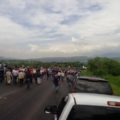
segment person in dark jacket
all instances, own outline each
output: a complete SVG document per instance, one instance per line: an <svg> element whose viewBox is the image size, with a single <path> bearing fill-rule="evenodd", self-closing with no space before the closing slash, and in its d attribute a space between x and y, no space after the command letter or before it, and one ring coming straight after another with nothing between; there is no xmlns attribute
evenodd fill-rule
<svg viewBox="0 0 120 120"><path fill-rule="evenodd" d="M57 73L53 75L53 82L55 89L56 92L60 91L59 90L59 77Z"/></svg>
<svg viewBox="0 0 120 120"><path fill-rule="evenodd" d="M4 70L1 64L0 65L0 83L2 83L4 79Z"/></svg>
<svg viewBox="0 0 120 120"><path fill-rule="evenodd" d="M26 71L26 79L27 89L30 89L31 78L32 78L30 69L28 68Z"/></svg>

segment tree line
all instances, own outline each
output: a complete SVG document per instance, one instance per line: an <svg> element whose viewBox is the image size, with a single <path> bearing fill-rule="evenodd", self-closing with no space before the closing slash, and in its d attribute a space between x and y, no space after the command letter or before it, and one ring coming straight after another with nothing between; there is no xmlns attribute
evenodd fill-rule
<svg viewBox="0 0 120 120"><path fill-rule="evenodd" d="M109 74L115 76L120 76L120 61L112 60L114 59L104 58L97 57L88 61L88 69L95 75L99 75L97 76L101 75L99 76L104 75L105 75Z"/></svg>

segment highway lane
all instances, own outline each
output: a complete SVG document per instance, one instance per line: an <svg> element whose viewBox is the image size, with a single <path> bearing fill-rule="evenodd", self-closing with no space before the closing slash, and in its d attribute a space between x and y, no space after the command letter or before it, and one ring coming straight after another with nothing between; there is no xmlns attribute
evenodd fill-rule
<svg viewBox="0 0 120 120"><path fill-rule="evenodd" d="M24 85L22 88L17 88L8 92L1 95L0 104L0 120L52 120L53 116L51 115L45 115L43 111L45 106L51 104L59 105L58 104L59 102L63 96L67 94L68 91L67 90L66 83L63 83L61 86L59 93L55 93L53 89L53 85L51 81L47 81L46 79L40 86L36 85L32 85L30 90L27 90Z"/></svg>

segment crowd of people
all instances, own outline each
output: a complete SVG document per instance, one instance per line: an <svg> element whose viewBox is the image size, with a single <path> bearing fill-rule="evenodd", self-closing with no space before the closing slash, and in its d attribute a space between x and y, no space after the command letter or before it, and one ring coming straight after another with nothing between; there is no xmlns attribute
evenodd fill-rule
<svg viewBox="0 0 120 120"><path fill-rule="evenodd" d="M26 86L29 90L31 84L34 84L32 83L39 85L43 82L41 81L48 80L52 81L53 84L56 92L58 92L59 88L59 83L62 82L66 81L68 84L68 86L70 90L74 88L76 80L77 75L78 77L79 72L74 68L69 67L67 68L55 67L57 66L51 67L47 67L49 68L43 67L32 67L26 66L28 67L23 66L19 67L13 66L12 67L0 64L0 84L13 85L17 85L21 87L26 84Z"/></svg>

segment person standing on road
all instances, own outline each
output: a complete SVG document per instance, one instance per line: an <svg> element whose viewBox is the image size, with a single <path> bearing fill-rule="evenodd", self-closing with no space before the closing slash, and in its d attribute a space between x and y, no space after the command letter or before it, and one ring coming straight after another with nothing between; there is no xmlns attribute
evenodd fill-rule
<svg viewBox="0 0 120 120"><path fill-rule="evenodd" d="M4 69L2 65L0 63L0 83L2 83L4 79Z"/></svg>
<svg viewBox="0 0 120 120"><path fill-rule="evenodd" d="M18 74L19 84L20 82L20 87L22 87L24 82L25 76L25 75L24 71L20 70Z"/></svg>
<svg viewBox="0 0 120 120"><path fill-rule="evenodd" d="M34 81L36 85L37 83L37 74L36 76L37 72L36 68L33 68L33 78L32 78Z"/></svg>
<svg viewBox="0 0 120 120"><path fill-rule="evenodd" d="M18 72L17 68L15 68L12 70L13 80L13 85L16 85L17 83Z"/></svg>
<svg viewBox="0 0 120 120"><path fill-rule="evenodd" d="M48 68L47 72L48 70L48 80L52 80L52 69L50 68Z"/></svg>
<svg viewBox="0 0 120 120"><path fill-rule="evenodd" d="M27 68L26 73L26 83L27 87L25 88L30 89L31 79L31 72L29 68Z"/></svg>
<svg viewBox="0 0 120 120"><path fill-rule="evenodd" d="M70 92L74 92L75 91L76 83L76 71L72 69L71 69L67 71L67 79L68 87Z"/></svg>
<svg viewBox="0 0 120 120"><path fill-rule="evenodd" d="M40 71L40 69L38 68L36 73L37 79L37 83L39 86L42 82Z"/></svg>
<svg viewBox="0 0 120 120"><path fill-rule="evenodd" d="M7 86L8 84L9 86L12 82L13 76L12 77L12 73L9 68L6 72L5 77Z"/></svg>
<svg viewBox="0 0 120 120"><path fill-rule="evenodd" d="M53 76L53 82L55 89L56 94L59 90L59 84L60 78L59 80L58 72L56 71Z"/></svg>

